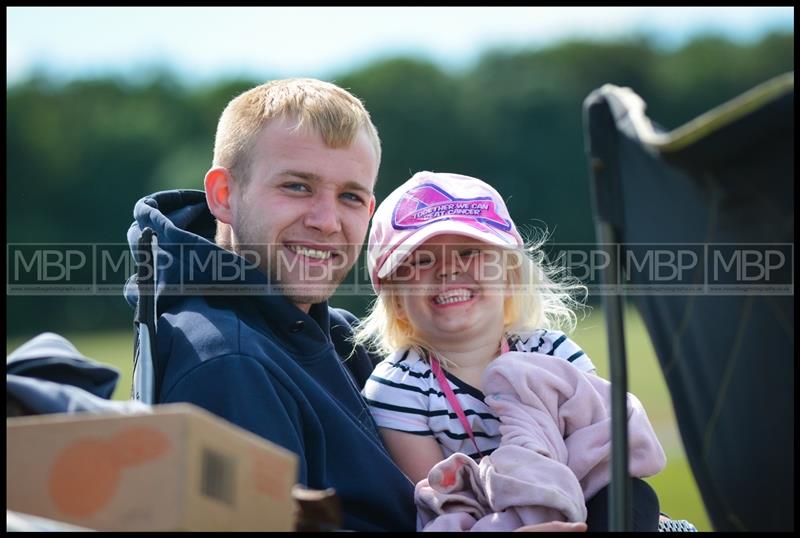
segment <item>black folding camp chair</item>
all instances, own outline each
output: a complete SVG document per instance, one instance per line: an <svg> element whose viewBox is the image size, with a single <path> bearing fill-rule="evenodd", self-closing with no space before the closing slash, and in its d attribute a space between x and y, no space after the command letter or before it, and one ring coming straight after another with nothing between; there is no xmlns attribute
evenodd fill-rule
<svg viewBox="0 0 800 538"><path fill-rule="evenodd" d="M609 341L614 431L610 512L612 530L627 530L630 521L624 398L627 389L622 295L630 296L644 319L669 389L687 457L715 530L793 531L794 470L793 205L793 72L774 78L668 133L647 119L644 101L630 89L607 84L591 93L584 102L584 123L598 242L611 261L596 289L603 295Z"/></svg>

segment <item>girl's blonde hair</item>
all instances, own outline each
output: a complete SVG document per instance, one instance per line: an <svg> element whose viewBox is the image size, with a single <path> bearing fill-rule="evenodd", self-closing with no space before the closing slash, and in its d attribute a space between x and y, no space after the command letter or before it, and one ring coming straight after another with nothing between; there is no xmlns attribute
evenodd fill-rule
<svg viewBox="0 0 800 538"><path fill-rule="evenodd" d="M573 331L577 323L576 311L584 308L587 289L577 278L565 274L565 269L547 263L546 256L542 249L548 233L544 232L541 238L527 243L525 247L509 251L503 258L506 262L506 277L510 290L504 305L504 330L506 334L515 334L538 329L559 329L568 332ZM413 348L423 356L429 351L437 354L447 369L447 362L432 343L422 341L415 333L410 323L401 316L393 286L382 286L379 295L373 303L368 314L356 328L353 339L355 344L365 346L375 353L386 356L400 349Z"/></svg>

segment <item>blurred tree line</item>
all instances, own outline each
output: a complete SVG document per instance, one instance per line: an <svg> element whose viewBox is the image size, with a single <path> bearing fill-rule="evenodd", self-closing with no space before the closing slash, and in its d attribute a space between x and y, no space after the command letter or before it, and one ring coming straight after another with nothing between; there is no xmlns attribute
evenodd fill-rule
<svg viewBox="0 0 800 538"><path fill-rule="evenodd" d="M487 179L506 196L510 211L523 230L548 228L553 243L590 243L594 241L582 125L582 102L590 92L607 82L630 87L646 101L650 118L670 130L773 76L793 70L793 34L771 34L752 44L738 44L716 36L699 37L677 50L663 50L644 37L612 42L568 41L541 50L489 50L468 70L453 74L426 60L411 58L386 59L330 79L364 100L383 140L383 159L376 191L378 201L418 170L452 171ZM185 87L166 71L134 83L116 78L85 79L59 84L39 75L7 88L7 243L124 243L135 201L151 192L174 188L202 188L203 177L210 164L217 118L230 98L264 80L228 80L201 87ZM27 336L46 330L96 330L129 327L132 313L120 294L100 296L7 296L7 334ZM362 314L371 297L347 295L336 296L332 303Z"/></svg>

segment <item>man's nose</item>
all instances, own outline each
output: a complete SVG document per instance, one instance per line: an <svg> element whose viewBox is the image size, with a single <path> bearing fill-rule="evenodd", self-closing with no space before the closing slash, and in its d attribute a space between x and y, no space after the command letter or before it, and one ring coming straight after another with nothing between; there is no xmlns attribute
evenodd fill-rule
<svg viewBox="0 0 800 538"><path fill-rule="evenodd" d="M333 193L319 192L314 198L309 211L306 215L303 223L308 227L316 229L325 235L329 235L337 233L341 231L341 224L336 197Z"/></svg>

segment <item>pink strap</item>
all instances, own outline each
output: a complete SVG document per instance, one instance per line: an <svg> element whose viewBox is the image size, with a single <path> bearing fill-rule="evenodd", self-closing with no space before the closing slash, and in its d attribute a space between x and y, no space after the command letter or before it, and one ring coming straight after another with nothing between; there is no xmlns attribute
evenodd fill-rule
<svg viewBox="0 0 800 538"><path fill-rule="evenodd" d="M434 355L430 355L430 360L431 368L450 405L456 413L461 423L474 445L478 454L483 458L483 453L479 449L472 430L468 421L461 407L446 378L440 364L439 360ZM509 351L509 346L504 336L501 341L501 354Z"/></svg>
<svg viewBox="0 0 800 538"><path fill-rule="evenodd" d="M482 453L479 449L468 421L442 370L441 366L438 360L435 356L431 355L430 358L431 368L439 383L439 384L451 406L455 411L462 425L472 441L478 454L483 457Z"/></svg>

